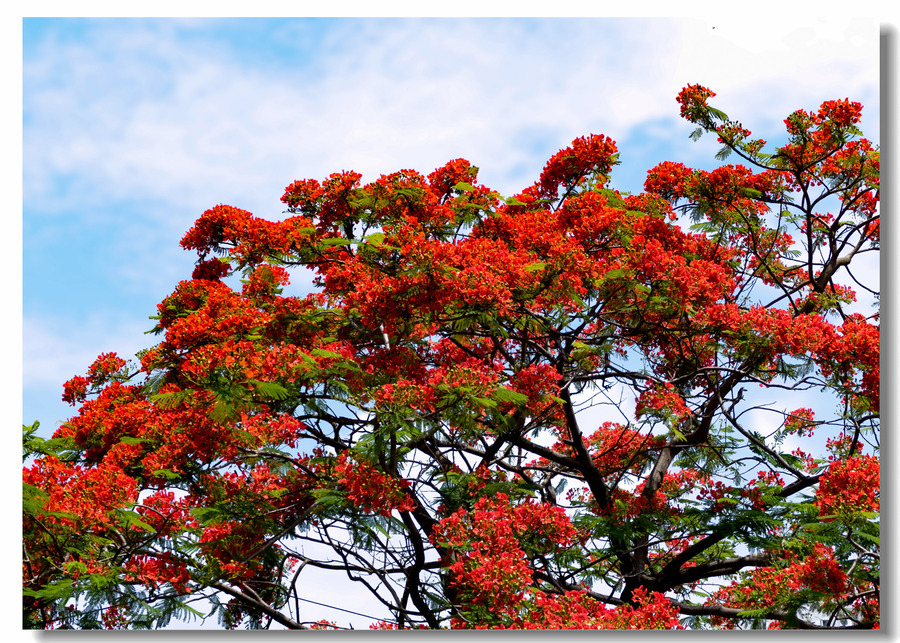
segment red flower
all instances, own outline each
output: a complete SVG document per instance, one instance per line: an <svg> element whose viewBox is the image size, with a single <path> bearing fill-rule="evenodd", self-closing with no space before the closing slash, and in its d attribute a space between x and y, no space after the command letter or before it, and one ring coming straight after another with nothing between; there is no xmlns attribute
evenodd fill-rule
<svg viewBox="0 0 900 643"><path fill-rule="evenodd" d="M880 508L879 498L880 480L880 463L876 457L865 455L858 455L848 459L832 462L827 471L820 480L815 502L823 521L829 522L838 517L846 517L858 512L877 512Z"/></svg>

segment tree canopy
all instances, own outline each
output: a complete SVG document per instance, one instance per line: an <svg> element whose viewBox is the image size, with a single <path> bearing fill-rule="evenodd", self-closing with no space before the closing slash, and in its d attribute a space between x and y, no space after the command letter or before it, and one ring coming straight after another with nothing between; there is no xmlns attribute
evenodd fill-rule
<svg viewBox="0 0 900 643"><path fill-rule="evenodd" d="M152 628L180 619L216 617L225 627L341 627L304 620L305 570L316 567L369 592L391 613L378 628L873 628L879 625L879 286L857 266L879 247L879 153L858 128L862 105L841 99L786 117L786 143L774 149L708 103L714 92L693 84L678 95L682 116L721 142L720 160L739 159L708 172L665 161L648 171L643 194L626 194L609 187L618 147L605 135L582 136L550 159L534 184L508 198L478 183L478 168L459 158L427 175L404 169L366 184L352 170L292 183L284 191L285 217L272 221L224 204L205 211L181 242L199 255L194 273L159 304L153 331L160 339L129 362L110 352L65 384L64 396L78 411L47 440L25 426L23 616L25 628ZM315 274L315 292L290 295L290 279L305 268Z"/></svg>

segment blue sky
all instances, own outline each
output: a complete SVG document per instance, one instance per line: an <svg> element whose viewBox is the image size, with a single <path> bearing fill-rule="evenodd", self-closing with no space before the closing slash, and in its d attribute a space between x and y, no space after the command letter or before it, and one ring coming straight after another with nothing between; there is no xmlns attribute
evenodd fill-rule
<svg viewBox="0 0 900 643"><path fill-rule="evenodd" d="M154 340L148 334L157 303L191 272L194 257L179 247L179 239L205 209L224 202L266 217L280 217L283 188L297 178L320 178L347 168L362 172L366 180L406 167L426 173L460 156L480 167L480 181L506 195L533 183L548 158L578 135L603 132L618 141L622 163L612 174L615 187L639 192L647 170L663 159L711 168L717 145L709 136L694 144L687 138L693 126L679 119L675 95L686 83L702 83L718 93L712 103L770 142L778 142L784 117L797 108L814 109L824 100L848 97L866 105L863 128L869 139L879 140L878 25L874 20L808 18L799 22L725 17L708 19L365 19L25 19L23 26L23 180L22 421L39 421L48 434L73 412L60 399L63 381L85 370L100 352L115 351L127 359Z"/></svg>

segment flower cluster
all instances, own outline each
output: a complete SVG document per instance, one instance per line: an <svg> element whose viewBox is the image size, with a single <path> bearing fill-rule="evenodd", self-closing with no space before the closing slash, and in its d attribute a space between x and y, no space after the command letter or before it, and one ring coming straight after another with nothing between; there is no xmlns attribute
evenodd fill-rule
<svg viewBox="0 0 900 643"><path fill-rule="evenodd" d="M634 604L624 604L611 609L585 592L577 590L568 591L562 594L537 593L526 614L508 627L512 629L531 629L550 630L573 629L622 630L677 630L684 629L678 618L678 609L660 592L647 592L642 586L633 591Z"/></svg>
<svg viewBox="0 0 900 643"><path fill-rule="evenodd" d="M127 580L139 582L154 589L163 583L169 583L177 592L186 593L190 591L187 584L190 579L185 563L174 558L170 552L164 552L156 555L141 555L135 556L125 564L124 575Z"/></svg>
<svg viewBox="0 0 900 643"><path fill-rule="evenodd" d="M562 149L548 161L542 173L538 184L543 195L555 198L560 187L571 187L590 174L596 173L606 176L617 161L617 150L615 142L602 134L574 139L570 147Z"/></svg>
<svg viewBox="0 0 900 643"><path fill-rule="evenodd" d="M785 431L795 434L801 437L813 435L817 425L815 421L813 410L808 408L800 408L790 412L786 417L784 423Z"/></svg>
<svg viewBox="0 0 900 643"><path fill-rule="evenodd" d="M130 623L126 609L113 605L106 609L103 613L101 618L103 626L103 629L110 630L126 629Z"/></svg>
<svg viewBox="0 0 900 643"><path fill-rule="evenodd" d="M415 507L415 502L407 492L410 486L407 480L396 478L383 473L366 461L342 454L337 457L334 468L340 486L344 491L348 499L357 507L367 513L376 513L388 517L392 511L412 511Z"/></svg>
<svg viewBox="0 0 900 643"><path fill-rule="evenodd" d="M715 96L715 92L698 84L687 86L680 91L677 97L677 101L680 105L680 115L690 121L696 121L698 116L706 112L706 103L708 99Z"/></svg>
<svg viewBox="0 0 900 643"><path fill-rule="evenodd" d="M734 582L730 585L719 590L709 598L708 604L719 604L729 607L749 610L772 609L797 601L829 604L842 597L848 586L847 575L831 548L818 542L805 558L798 560L788 551L786 558L788 564L783 567L760 567L746 574L743 580ZM713 623L720 625L734 625L714 616Z"/></svg>
<svg viewBox="0 0 900 643"><path fill-rule="evenodd" d="M189 526L193 526L195 522L190 512L191 506L194 501L190 496L183 496L177 499L174 492L166 490L160 490L144 498L136 510L141 517L143 522L147 523L158 536L174 535Z"/></svg>
<svg viewBox="0 0 900 643"><path fill-rule="evenodd" d="M478 168L472 165L466 159L456 159L449 162L444 166L435 170L427 176L429 183L433 189L445 199L449 197L453 192L457 185L461 184L474 184L475 180L477 176Z"/></svg>
<svg viewBox="0 0 900 643"><path fill-rule="evenodd" d="M450 584L459 590L459 599L471 608L486 608L493 613L511 615L516 612L532 579L532 572L528 562L528 555L548 554L556 548L570 546L576 535L576 531L560 508L531 502L514 505L506 494L501 493L491 497L481 497L470 512L462 508L441 521L432 533L431 540L449 552L445 561L450 577Z"/></svg>
<svg viewBox="0 0 900 643"><path fill-rule="evenodd" d="M675 389L674 385L670 382L665 382L642 392L638 399L635 413L637 417L653 414L666 418L670 417L679 421L686 418L690 418L693 414L686 404L684 399Z"/></svg>
<svg viewBox="0 0 900 643"><path fill-rule="evenodd" d="M828 522L837 518L846 519L859 512L878 512L880 508L879 494L880 484L880 464L877 458L867 455L858 455L845 460L833 461L824 475L820 479L814 504L818 507L821 520Z"/></svg>
<svg viewBox="0 0 900 643"><path fill-rule="evenodd" d="M64 385L64 393L61 399L71 405L75 405L84 401L91 390L98 390L115 375L121 372L127 363L114 353L102 353L89 368L87 377L81 376L76 376L67 381Z"/></svg>
<svg viewBox="0 0 900 643"><path fill-rule="evenodd" d="M47 496L40 511L43 521L68 527L77 531L100 533L120 523L121 519L117 517L116 510L128 508L136 499L138 494L136 482L115 465L86 468L61 461L53 456L38 459L34 466L24 471L24 483L47 491Z"/></svg>

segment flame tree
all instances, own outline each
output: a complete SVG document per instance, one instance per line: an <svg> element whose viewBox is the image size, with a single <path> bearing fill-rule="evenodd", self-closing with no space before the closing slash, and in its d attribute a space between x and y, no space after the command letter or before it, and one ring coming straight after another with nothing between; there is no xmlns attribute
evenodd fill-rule
<svg viewBox="0 0 900 643"><path fill-rule="evenodd" d="M551 158L534 184L507 199L477 182L477 168L459 158L425 176L406 169L365 184L354 171L292 183L283 195L287 216L272 222L223 204L206 211L181 242L199 256L194 274L159 304L154 331L161 340L130 363L109 352L65 385L64 397L78 412L47 440L25 427L23 615L25 628L154 627L209 611L228 627L338 627L304 621L302 599L316 592L302 572L316 567L369 592L393 615L373 628L873 628L879 624L879 328L877 307L853 305L856 295L877 303L877 286L858 269L862 255L879 251L879 152L857 129L862 105L841 99L787 117L787 144L774 149L708 103L714 92L694 84L678 94L682 116L716 138L738 163L703 172L667 161L648 171L644 194L624 194L608 187L618 148L604 135L583 136ZM285 294L292 271L314 272L316 290L305 296Z"/></svg>

